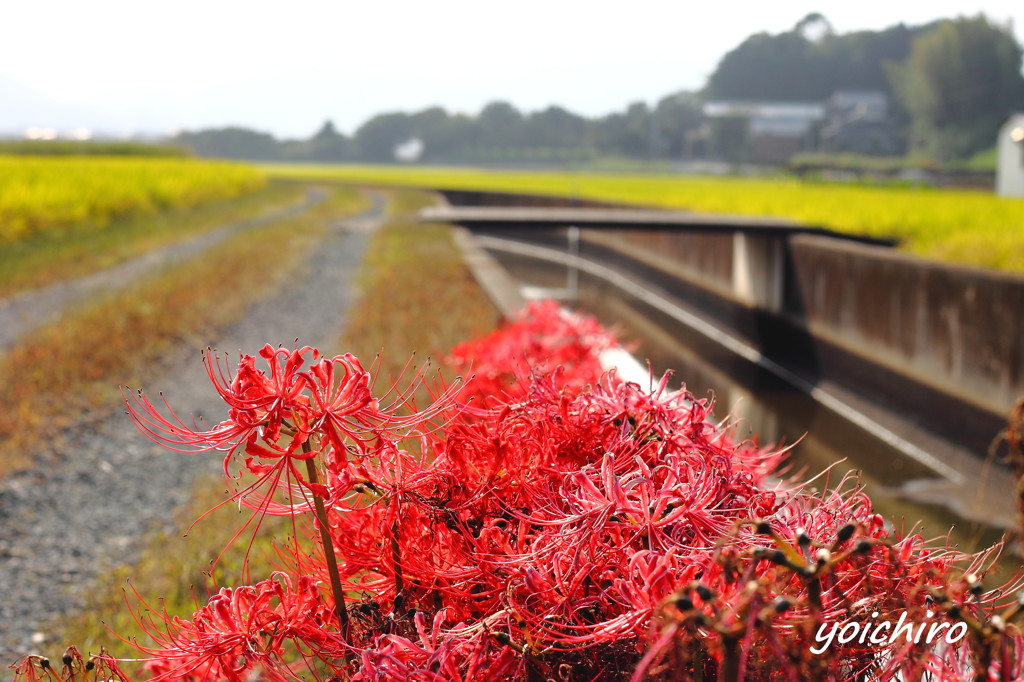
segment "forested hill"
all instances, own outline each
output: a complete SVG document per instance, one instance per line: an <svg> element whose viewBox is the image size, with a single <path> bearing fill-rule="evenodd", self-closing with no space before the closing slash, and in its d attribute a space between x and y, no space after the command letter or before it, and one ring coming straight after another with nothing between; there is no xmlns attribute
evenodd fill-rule
<svg viewBox="0 0 1024 682"><path fill-rule="evenodd" d="M881 31L861 31L837 35L822 14L812 14L801 21L790 31L778 34L759 33L751 36L723 57L706 84L705 94L709 99L738 100L801 101L809 102L826 100L836 89L875 90L893 94L885 63L902 63L909 57L914 38L933 28L934 24L912 28L900 24Z"/></svg>

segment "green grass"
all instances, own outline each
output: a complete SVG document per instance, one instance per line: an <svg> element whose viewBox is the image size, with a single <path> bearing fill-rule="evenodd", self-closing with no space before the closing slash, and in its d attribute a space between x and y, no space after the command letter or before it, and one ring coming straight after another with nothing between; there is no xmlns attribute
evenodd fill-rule
<svg viewBox="0 0 1024 682"><path fill-rule="evenodd" d="M805 171L825 168L832 169L842 169L871 172L894 172L906 169L942 170L942 164L932 159L924 157L883 157L851 153L804 152L794 155L790 160L788 165L790 169L797 171Z"/></svg>
<svg viewBox="0 0 1024 682"><path fill-rule="evenodd" d="M995 146L976 154L968 159L945 162L922 156L882 157L861 154L816 152L800 153L791 158L788 165L792 171L813 171L823 169L841 169L866 172L893 173L906 169L919 169L939 172L952 171L995 172L997 161L997 150Z"/></svg>
<svg viewBox="0 0 1024 682"><path fill-rule="evenodd" d="M956 165L967 170L984 171L990 171L995 172L998 164L998 148L994 146L990 148L979 152L965 161Z"/></svg>
<svg viewBox="0 0 1024 682"><path fill-rule="evenodd" d="M473 280L452 241L450 229L438 226L423 228L395 219L375 234L360 272L361 294L349 316L350 323L338 343L338 350L354 352L368 363L381 348L387 348L380 374L397 376L413 351L444 350L472 334L491 330L498 315ZM83 651L98 651L101 645L117 656L136 657L139 652L112 635L108 628L126 638L142 636L124 602L138 604L131 590L136 591L154 606L164 606L169 613L187 617L208 592L210 563L218 556L242 519L229 504L202 521L184 539L173 533L155 532L147 539L141 560L107 577L90 590L86 609L80 614L59 621L46 629L57 650L74 643ZM250 556L251 580L258 580L268 575L275 565L274 539L287 542L288 520L269 520L257 535ZM199 485L193 501L175 517L181 530L224 498L224 484L216 480ZM214 575L218 585L236 585L242 573L245 542L226 552ZM395 216L433 202L433 196L418 192L397 192L389 205L389 214Z"/></svg>
<svg viewBox="0 0 1024 682"><path fill-rule="evenodd" d="M844 232L897 239L903 249L930 259L1024 273L1024 200L1002 198L980 191L833 184L782 178L769 179L547 172L517 172L459 168L334 165L268 165L260 167L271 176L412 187L467 189L555 195L695 211L783 217Z"/></svg>
<svg viewBox="0 0 1024 682"><path fill-rule="evenodd" d="M189 150L177 146L162 144L150 144L134 142L118 142L59 140L0 140L0 154L21 155L66 156L89 156L93 155L163 157L179 158L191 156Z"/></svg>

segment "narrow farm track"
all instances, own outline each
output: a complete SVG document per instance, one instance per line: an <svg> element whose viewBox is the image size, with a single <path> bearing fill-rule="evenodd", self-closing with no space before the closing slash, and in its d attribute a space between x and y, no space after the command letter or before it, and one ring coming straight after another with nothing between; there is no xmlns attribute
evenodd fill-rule
<svg viewBox="0 0 1024 682"><path fill-rule="evenodd" d="M303 201L293 205L273 210L257 218L231 223L189 239L160 248L92 274L0 299L0 352L7 350L22 335L58 317L61 310L100 291L114 289L126 282L142 276L158 268L193 257L242 230L258 227L302 213L326 197L324 190L310 189Z"/></svg>
<svg viewBox="0 0 1024 682"><path fill-rule="evenodd" d="M18 655L44 650L56 656L66 644L47 641L40 624L81 609L84 589L114 566L135 560L143 532L168 527L173 510L188 500L190 486L199 476L220 470L221 457L216 454L188 455L168 452L148 441L120 411L109 418L73 429L62 442L58 468L23 471L0 481L0 661L12 662ZM373 193L371 208L360 216L335 223L323 241L313 249L304 267L278 291L251 307L244 319L206 341L233 360L239 350L253 353L266 343L291 345L295 342L327 348L341 333L354 296L353 281L370 233L382 220L386 198ZM145 387L149 393L166 392L176 412L218 420L223 416L201 362L199 347L189 346L167 360L165 373ZM289 210L296 213L320 200L323 195L311 194L302 205ZM172 257L185 258L203 249L193 245L190 251ZM151 266L133 265L139 273ZM55 297L66 305L71 298ZM231 232L241 226L225 226Z"/></svg>

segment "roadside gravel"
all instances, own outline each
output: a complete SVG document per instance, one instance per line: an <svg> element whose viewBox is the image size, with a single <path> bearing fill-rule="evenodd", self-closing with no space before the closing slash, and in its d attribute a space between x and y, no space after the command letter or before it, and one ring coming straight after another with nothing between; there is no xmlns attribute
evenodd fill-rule
<svg viewBox="0 0 1024 682"><path fill-rule="evenodd" d="M67 433L56 453L60 465L26 471L0 481L0 663L43 649L61 648L61 643L48 643L39 624L81 609L84 589L111 568L136 559L143 532L167 526L175 508L188 500L191 483L202 475L220 470L221 457L216 454L188 455L169 452L149 442L120 411L96 423L80 425ZM164 363L162 375L143 388L152 394L163 391L178 414L206 415L212 423L223 417L200 360L199 350L209 344L233 358L239 350L253 354L267 342L292 347L297 337L300 343L328 348L339 336L355 294L353 281L370 233L383 217L384 196L374 194L372 208L360 216L337 223L296 276L272 296L253 306L243 320L211 338L191 343ZM40 453L50 462L52 453Z"/></svg>

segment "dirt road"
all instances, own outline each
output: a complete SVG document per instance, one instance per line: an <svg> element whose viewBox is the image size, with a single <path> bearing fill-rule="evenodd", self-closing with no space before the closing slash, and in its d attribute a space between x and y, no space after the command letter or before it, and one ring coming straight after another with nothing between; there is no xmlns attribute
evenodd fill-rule
<svg viewBox="0 0 1024 682"><path fill-rule="evenodd" d="M143 532L167 524L174 509L188 499L190 486L199 476L219 470L218 454L186 455L167 452L145 439L120 410L98 423L79 426L68 433L59 456L60 467L25 471L0 481L0 661L10 662L23 653L63 647L47 643L40 623L81 608L83 592L113 566L135 559ZM354 295L353 279L362 258L369 234L383 217L385 197L374 193L372 208L358 217L335 224L296 276L270 297L253 306L243 320L199 344L184 348L166 362L168 370L144 389L166 392L178 414L206 415L212 422L224 418L201 363L199 350L207 344L233 356L240 350L254 354L265 343L293 345L297 337L303 345L329 346L339 337ZM55 298L70 306L77 298L68 292ZM306 208L319 198L312 194L298 211ZM192 247L192 252L174 257L185 258L204 249ZM61 309L56 305L38 315L48 315ZM31 328L33 320L27 318L23 329Z"/></svg>

